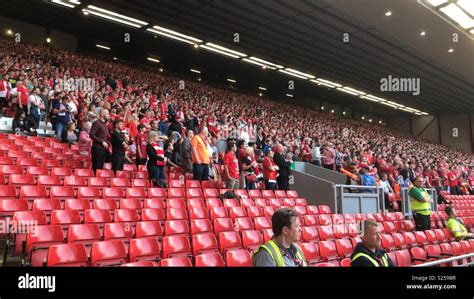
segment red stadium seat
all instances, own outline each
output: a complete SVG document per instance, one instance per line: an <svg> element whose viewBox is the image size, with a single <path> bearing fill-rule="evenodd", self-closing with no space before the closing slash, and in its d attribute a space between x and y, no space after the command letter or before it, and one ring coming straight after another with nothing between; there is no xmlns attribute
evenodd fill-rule
<svg viewBox="0 0 474 299"><path fill-rule="evenodd" d="M213 233L202 233L204 234L193 235L192 239L193 253L195 256L206 253L213 252L219 252L218 242L217 239Z"/></svg>
<svg viewBox="0 0 474 299"><path fill-rule="evenodd" d="M64 209L69 210L75 210L79 211L83 216L85 210L90 209L92 208L90 203L89 200L85 199L67 199L65 202Z"/></svg>
<svg viewBox="0 0 474 299"><path fill-rule="evenodd" d="M395 245L397 248L398 249L404 249L408 246L407 245L405 238L402 233L393 233L392 236L394 240L395 244Z"/></svg>
<svg viewBox="0 0 474 299"><path fill-rule="evenodd" d="M322 215L318 215L319 226L320 225L324 226L328 225L332 225L332 222L331 215L330 215L320 214Z"/></svg>
<svg viewBox="0 0 474 299"><path fill-rule="evenodd" d="M415 227L415 225L413 221L411 220L405 220L404 223L405 231L414 231Z"/></svg>
<svg viewBox="0 0 474 299"><path fill-rule="evenodd" d="M115 239L125 242L126 246L128 246L129 240L133 238L134 233L132 228L130 224L128 223L120 222L122 223L106 223L104 229L104 240L108 240Z"/></svg>
<svg viewBox="0 0 474 299"><path fill-rule="evenodd" d="M344 215L340 214L333 214L332 216L331 214L332 222L334 225L343 224L345 223ZM319 215L322 216L324 215Z"/></svg>
<svg viewBox="0 0 474 299"><path fill-rule="evenodd" d="M127 254L126 249L123 242L119 240L110 240L106 241L96 242L92 244L91 266L95 267L108 266L115 266L127 263Z"/></svg>
<svg viewBox="0 0 474 299"><path fill-rule="evenodd" d="M87 224L97 224L99 227L102 232L106 223L111 223L112 221L112 217L109 211L107 210L89 209L84 211L84 223Z"/></svg>
<svg viewBox="0 0 474 299"><path fill-rule="evenodd" d="M265 198L274 198L275 196L273 191L271 190L262 190L261 193L262 193L262 197Z"/></svg>
<svg viewBox="0 0 474 299"><path fill-rule="evenodd" d="M186 192L184 188L169 188L168 191L168 198L185 198L186 196Z"/></svg>
<svg viewBox="0 0 474 299"><path fill-rule="evenodd" d="M36 184L35 179L33 175L25 174L11 174L9 180L9 185L21 186L26 185L34 185Z"/></svg>
<svg viewBox="0 0 474 299"><path fill-rule="evenodd" d="M396 249L396 247L397 247L393 238L390 234L383 234L381 237L382 248L383 248L387 251L392 251Z"/></svg>
<svg viewBox="0 0 474 299"><path fill-rule="evenodd" d="M190 234L190 230L188 224L186 220L172 220L170 221L165 221L165 236L178 235L188 235Z"/></svg>
<svg viewBox="0 0 474 299"><path fill-rule="evenodd" d="M424 232L422 231L415 231L414 234L415 235L417 244L423 246L429 243Z"/></svg>
<svg viewBox="0 0 474 299"><path fill-rule="evenodd" d="M118 210L114 210L114 222L119 223L134 223L140 221L140 217L137 211L136 210L120 209L116 209Z"/></svg>
<svg viewBox="0 0 474 299"><path fill-rule="evenodd" d="M341 258L345 258L350 257L353 252L353 247L350 240L348 239L337 239L339 240L335 240L335 241L337 252Z"/></svg>
<svg viewBox="0 0 474 299"><path fill-rule="evenodd" d="M63 177L68 176L72 176L72 172L70 168L61 168L53 167L50 174Z"/></svg>
<svg viewBox="0 0 474 299"><path fill-rule="evenodd" d="M273 239L273 232L271 228L269 228L260 230L263 234L264 240L264 242L268 242L272 237Z"/></svg>
<svg viewBox="0 0 474 299"><path fill-rule="evenodd" d="M213 220L213 222L214 232L217 234L224 231L234 231L234 225L231 219L229 218L217 218Z"/></svg>
<svg viewBox="0 0 474 299"><path fill-rule="evenodd" d="M335 238L334 232L332 226L319 226L318 229L319 236L321 240L331 240Z"/></svg>
<svg viewBox="0 0 474 299"><path fill-rule="evenodd" d="M263 207L263 213L265 217L267 217L271 218L273 215L277 210L277 208L273 206L265 206L267 207Z"/></svg>
<svg viewBox="0 0 474 299"><path fill-rule="evenodd" d="M216 252L214 253L208 253L196 256L195 258L196 260L195 266L198 267L224 267L225 265L224 261L220 253Z"/></svg>
<svg viewBox="0 0 474 299"><path fill-rule="evenodd" d="M283 206L283 201L281 199L277 198L267 198L268 201L270 205L278 209Z"/></svg>
<svg viewBox="0 0 474 299"><path fill-rule="evenodd" d="M118 206L116 200L112 199L94 199L94 204L93 202L94 209L101 210L114 210L118 208Z"/></svg>
<svg viewBox="0 0 474 299"><path fill-rule="evenodd" d="M319 244L320 255L323 261L328 261L335 260L338 258L338 254L335 242L333 241L320 241Z"/></svg>
<svg viewBox="0 0 474 299"><path fill-rule="evenodd" d="M244 198L240 200L241 206L244 207L251 207L255 206L255 201L254 203L253 199L249 198Z"/></svg>
<svg viewBox="0 0 474 299"><path fill-rule="evenodd" d="M334 236L338 239L345 238L349 237L351 234L348 230L347 225L343 224L339 224L337 225L333 225Z"/></svg>
<svg viewBox="0 0 474 299"><path fill-rule="evenodd" d="M202 181L201 184L203 190L206 189L213 189L217 188L216 182L211 180L207 181Z"/></svg>
<svg viewBox="0 0 474 299"><path fill-rule="evenodd" d="M109 169L97 169L96 174L95 176L97 177L110 178L114 178L115 176L113 170Z"/></svg>
<svg viewBox="0 0 474 299"><path fill-rule="evenodd" d="M11 199L16 198L16 190L14 186L10 186L0 185L0 199Z"/></svg>
<svg viewBox="0 0 474 299"><path fill-rule="evenodd" d="M313 215L317 215L321 214L319 212L319 208L316 206L309 205L308 207L307 205L306 211L307 209L307 214Z"/></svg>
<svg viewBox="0 0 474 299"><path fill-rule="evenodd" d="M318 226L319 224L319 222L318 215L304 215L303 220L305 226Z"/></svg>
<svg viewBox="0 0 474 299"><path fill-rule="evenodd" d="M217 198L207 198L205 199L207 208L210 209L213 207L223 207L223 204L221 199Z"/></svg>
<svg viewBox="0 0 474 299"><path fill-rule="evenodd" d="M169 188L173 188L184 189L185 187L185 182L182 180L178 178L174 179L174 175L172 176L171 176L168 182L168 186ZM180 176L182 176L179 174L174 174Z"/></svg>
<svg viewBox="0 0 474 299"><path fill-rule="evenodd" d="M77 189L80 187L84 187L87 186L87 183L84 177L69 176L65 176L64 179L64 186L72 186Z"/></svg>
<svg viewBox="0 0 474 299"><path fill-rule="evenodd" d="M240 207L240 204L238 200L234 198L224 198L223 201L224 207L228 208L235 207Z"/></svg>
<svg viewBox="0 0 474 299"><path fill-rule="evenodd" d="M164 234L162 225L161 225L160 221L143 221L141 222L137 222L136 225L136 237L138 238L149 237L153 237L159 240L161 240Z"/></svg>
<svg viewBox="0 0 474 299"><path fill-rule="evenodd" d="M52 245L56 245L64 243L64 237L63 232L61 226L57 225L41 225L37 226L33 232L28 234L26 238L26 252L29 258L30 265L37 267L42 266L43 262L47 257L49 247Z"/></svg>
<svg viewBox="0 0 474 299"><path fill-rule="evenodd" d="M322 214L332 214L332 212L329 206L325 205L320 205L319 208L319 213Z"/></svg>
<svg viewBox="0 0 474 299"><path fill-rule="evenodd" d="M256 189L257 190L248 190L248 197L251 198L255 199L256 198L262 198L262 194L261 194L260 190Z"/></svg>
<svg viewBox="0 0 474 299"><path fill-rule="evenodd" d="M189 189L190 188L201 188L201 184L199 180L186 180L185 183L185 188Z"/></svg>
<svg viewBox="0 0 474 299"><path fill-rule="evenodd" d="M49 247L47 259L47 266L50 267L64 266L67 267L87 267L89 264L88 257L85 246L82 244L62 244L60 245L53 245Z"/></svg>
<svg viewBox="0 0 474 299"><path fill-rule="evenodd" d="M260 217L264 216L262 208L254 206L251 206L246 208L247 211L247 215L252 218L259 217Z"/></svg>
<svg viewBox="0 0 474 299"><path fill-rule="evenodd" d="M219 197L219 193L217 189L203 189L203 196L206 198L217 198Z"/></svg>
<svg viewBox="0 0 474 299"><path fill-rule="evenodd" d="M296 191L292 190L287 190L286 193L288 198L298 198L298 193Z"/></svg>
<svg viewBox="0 0 474 299"><path fill-rule="evenodd" d="M167 211L167 220L186 220L188 219L188 215L186 209L180 209L172 208L168 208Z"/></svg>
<svg viewBox="0 0 474 299"><path fill-rule="evenodd" d="M122 170L124 171L117 170L116 173L116 178L121 178L132 179L134 178L134 174L133 172Z"/></svg>
<svg viewBox="0 0 474 299"><path fill-rule="evenodd" d="M254 224L251 218L246 217L242 217L240 218L236 218L234 219L234 223L235 229L241 232L247 230L253 230L254 228Z"/></svg>
<svg viewBox="0 0 474 299"><path fill-rule="evenodd" d="M20 198L25 199L43 198L47 197L47 191L45 187L43 186L21 186L20 191Z"/></svg>
<svg viewBox="0 0 474 299"><path fill-rule="evenodd" d="M200 198L192 198L187 200L188 206L188 208L205 208L206 206L204 199Z"/></svg>
<svg viewBox="0 0 474 299"><path fill-rule="evenodd" d="M402 233L405 239L406 243L408 247L415 246L417 245L417 239L414 233L412 232L404 232Z"/></svg>
<svg viewBox="0 0 474 299"><path fill-rule="evenodd" d="M121 199L120 200L120 209L136 210L137 211L142 209L142 204L140 200L136 198L125 198Z"/></svg>
<svg viewBox="0 0 474 299"><path fill-rule="evenodd" d="M286 198L287 196L286 191L284 190L275 190L274 192L274 196L277 198Z"/></svg>
<svg viewBox="0 0 474 299"><path fill-rule="evenodd" d="M228 213L228 209L224 207L212 207L210 210L210 217L211 219L222 218L227 218L229 217Z"/></svg>
<svg viewBox="0 0 474 299"><path fill-rule="evenodd" d="M163 238L163 258L178 257L190 257L192 254L191 244L189 239L184 235L176 235L172 236L168 236Z"/></svg>
<svg viewBox="0 0 474 299"><path fill-rule="evenodd" d="M199 207L195 208L190 208L189 211L189 215L190 219L208 219L209 217L209 213L207 209L203 207Z"/></svg>
<svg viewBox="0 0 474 299"><path fill-rule="evenodd" d="M236 197L249 197L249 196L246 190L242 189L234 189L234 193L238 196Z"/></svg>
<svg viewBox="0 0 474 299"><path fill-rule="evenodd" d="M9 218L14 215L15 212L23 211L27 211L29 210L28 206L28 202L26 200L12 199L2 199L4 198L0 199L0 221L4 218Z"/></svg>
<svg viewBox="0 0 474 299"><path fill-rule="evenodd" d="M252 258L250 254L247 250L230 250L232 251L227 251L226 256L227 267L252 267Z"/></svg>
<svg viewBox="0 0 474 299"><path fill-rule="evenodd" d="M58 160L42 160L41 162L41 166L50 168L57 167L61 167L61 162Z"/></svg>
<svg viewBox="0 0 474 299"><path fill-rule="evenodd" d="M96 187L79 187L78 190L78 199L88 199L92 200L97 198L101 198L102 197L101 194L100 189Z"/></svg>
<svg viewBox="0 0 474 299"><path fill-rule="evenodd" d="M71 199L75 199L76 197L76 195L73 188L69 186L52 186L50 190L50 198L57 198L61 200Z"/></svg>
<svg viewBox="0 0 474 299"><path fill-rule="evenodd" d="M101 240L101 234L98 224L73 224L69 226L68 233L67 237L68 243L75 244L84 244L87 254L90 255L93 243Z"/></svg>
<svg viewBox="0 0 474 299"><path fill-rule="evenodd" d="M167 206L168 208L181 209L186 209L186 204L183 198L169 198L167 201Z"/></svg>
<svg viewBox="0 0 474 299"><path fill-rule="evenodd" d="M79 177L87 177L85 178L91 177L95 177L94 173L92 169L75 169L74 172L74 176Z"/></svg>
<svg viewBox="0 0 474 299"><path fill-rule="evenodd" d="M302 206L306 207L308 205L306 199L304 198L295 198L295 205L300 206Z"/></svg>
<svg viewBox="0 0 474 299"><path fill-rule="evenodd" d="M425 230L424 232L426 236L427 242L431 244L437 244L438 242L438 240L434 231L430 230Z"/></svg>
<svg viewBox="0 0 474 299"><path fill-rule="evenodd" d="M81 223L81 219L80 215L78 211L62 210L53 210L51 213L51 218L50 223L53 225L61 225L65 234L65 237L67 237L67 233L68 231L69 225L74 224L79 224Z"/></svg>
<svg viewBox="0 0 474 299"><path fill-rule="evenodd" d="M120 267L159 267L160 265L160 263L156 261L143 261L141 262L135 262L131 263L121 264Z"/></svg>
<svg viewBox="0 0 474 299"><path fill-rule="evenodd" d="M203 194L201 189L199 188L189 188L191 189L186 189L186 198L203 198Z"/></svg>
<svg viewBox="0 0 474 299"><path fill-rule="evenodd" d="M38 181L38 185L49 186L61 186L62 184L61 177L54 175L39 175L37 181Z"/></svg>
<svg viewBox="0 0 474 299"><path fill-rule="evenodd" d="M235 219L233 218L238 218L247 217L246 209L243 207L238 206L234 206L229 208L229 214L230 218Z"/></svg>
<svg viewBox="0 0 474 299"><path fill-rule="evenodd" d="M317 244L312 242L307 242L309 243L303 243L299 244L300 247L304 254L306 260L309 265L312 265L321 262L321 259L319 253L319 248Z"/></svg>
<svg viewBox="0 0 474 299"><path fill-rule="evenodd" d="M164 267L192 267L192 263L190 258L186 257L177 257L173 258L161 259L161 266Z"/></svg>
<svg viewBox="0 0 474 299"><path fill-rule="evenodd" d="M166 220L165 211L162 209L157 209L154 208L150 209L142 209L141 212L142 221L160 221L162 222Z"/></svg>
<svg viewBox="0 0 474 299"><path fill-rule="evenodd" d="M161 248L160 244L156 238L139 238L130 240L129 255L129 262L150 261L159 261L161 256L160 252Z"/></svg>
<svg viewBox="0 0 474 299"><path fill-rule="evenodd" d="M132 187L146 187L146 188L150 187L150 181L147 179L133 179L132 182Z"/></svg>
<svg viewBox="0 0 474 299"><path fill-rule="evenodd" d="M22 242L26 240L26 236L28 232L28 228L34 225L47 225L46 214L42 211L17 211L19 212L14 212L13 217L12 223L16 223L17 227L22 227L27 228L21 232L17 231L14 235L13 244L15 256L21 254L22 246Z"/></svg>
<svg viewBox="0 0 474 299"><path fill-rule="evenodd" d="M319 235L317 227L311 226L306 226L301 228L303 242L314 242L319 240Z"/></svg>
<svg viewBox="0 0 474 299"><path fill-rule="evenodd" d="M238 233L233 231L222 231L218 233L219 239L220 251L224 254L229 250L238 249L242 249L242 242L240 237Z"/></svg>
<svg viewBox="0 0 474 299"><path fill-rule="evenodd" d="M255 205L259 207L263 207L262 208L269 205L268 200L263 198L254 198Z"/></svg>
<svg viewBox="0 0 474 299"><path fill-rule="evenodd" d="M149 176L147 171L139 171L135 173L135 178L138 179L149 179Z"/></svg>
<svg viewBox="0 0 474 299"><path fill-rule="evenodd" d="M253 252L257 250L260 245L264 244L263 234L259 231L253 230L246 230L241 232L242 238L242 242L244 249L249 250L247 251Z"/></svg>
<svg viewBox="0 0 474 299"><path fill-rule="evenodd" d="M48 168L40 166L30 166L28 167L27 168L27 174L30 174L34 176L44 175L45 176L49 175L49 173Z"/></svg>
<svg viewBox="0 0 474 299"><path fill-rule="evenodd" d="M108 188L103 188L103 198L123 198L125 197L125 193L123 189L122 188L114 187L106 187Z"/></svg>
<svg viewBox="0 0 474 299"><path fill-rule="evenodd" d="M123 178L112 178L110 182L110 186L113 187L127 188L131 186L130 181L129 179ZM89 182L90 184L90 179Z"/></svg>
<svg viewBox="0 0 474 299"><path fill-rule="evenodd" d="M208 219L191 219L190 224L191 222L191 234L193 235L205 233L213 233L213 228L210 220Z"/></svg>
<svg viewBox="0 0 474 299"><path fill-rule="evenodd" d="M146 189L141 187L133 187L131 188L127 188L126 191L126 197L129 198L138 198L142 200L147 197L146 194Z"/></svg>
<svg viewBox="0 0 474 299"><path fill-rule="evenodd" d="M265 217L256 217L255 219L254 217L255 229L258 230L266 229L270 228L271 230L272 226L271 221L269 218Z"/></svg>
<svg viewBox="0 0 474 299"><path fill-rule="evenodd" d="M166 207L165 203L163 199L155 198L151 198L149 199L144 199L144 208L159 209L165 209Z"/></svg>

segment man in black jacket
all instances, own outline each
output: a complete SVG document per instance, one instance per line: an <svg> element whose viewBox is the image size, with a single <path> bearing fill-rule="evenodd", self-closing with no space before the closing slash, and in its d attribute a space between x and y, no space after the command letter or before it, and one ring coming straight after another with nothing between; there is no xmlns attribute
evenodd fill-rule
<svg viewBox="0 0 474 299"><path fill-rule="evenodd" d="M388 255L384 250L380 249L381 240L380 231L378 227L378 223L374 221L369 220L365 220L363 223L362 242L357 244L356 248L351 256L351 267L393 267L395 266L393 262Z"/></svg>
<svg viewBox="0 0 474 299"><path fill-rule="evenodd" d="M273 149L275 153L273 159L276 165L279 167L277 181L279 191L280 190L289 190L289 179L292 173L291 172L291 167L292 161L286 159L283 155L283 150L282 145L279 144L275 146L274 145Z"/></svg>

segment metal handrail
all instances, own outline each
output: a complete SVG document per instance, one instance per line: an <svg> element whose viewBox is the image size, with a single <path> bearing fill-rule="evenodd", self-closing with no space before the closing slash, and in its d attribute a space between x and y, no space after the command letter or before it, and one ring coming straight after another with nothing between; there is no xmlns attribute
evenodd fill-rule
<svg viewBox="0 0 474 299"><path fill-rule="evenodd" d="M428 267L435 266L441 264L459 260L466 258L474 257L474 253L471 253L462 255L459 256L451 257L443 259L425 263L416 265L412 266L414 267ZM467 263L469 264L459 265L462 266L468 266L474 263Z"/></svg>

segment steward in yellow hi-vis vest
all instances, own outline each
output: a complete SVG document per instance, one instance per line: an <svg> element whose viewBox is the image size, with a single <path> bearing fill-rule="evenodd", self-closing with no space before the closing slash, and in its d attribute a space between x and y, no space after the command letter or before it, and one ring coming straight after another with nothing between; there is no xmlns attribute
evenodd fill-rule
<svg viewBox="0 0 474 299"><path fill-rule="evenodd" d="M394 267L394 264L388 255L384 250L380 249L381 239L379 227L377 222L369 220L365 220L363 223L362 242L357 244L356 248L351 256L351 267Z"/></svg>
<svg viewBox="0 0 474 299"><path fill-rule="evenodd" d="M446 226L448 230L452 233L457 240L459 240L474 239L474 234L468 232L468 231L465 227L460 219L456 218L456 213L455 209L451 206L446 206L445 211L449 218L448 219L446 223Z"/></svg>
<svg viewBox="0 0 474 299"><path fill-rule="evenodd" d="M257 267L299 267L308 266L303 253L299 246L295 242L299 240L300 232L300 226L297 214L293 209L287 208L282 208L274 213L272 217L272 228L274 235L274 237L266 243L258 248L253 257L253 265Z"/></svg>
<svg viewBox="0 0 474 299"><path fill-rule="evenodd" d="M431 224L430 220L432 200L426 189L422 187L424 183L424 178L420 176L415 179L413 188L410 189L409 194L411 205L411 209L414 221L416 225L416 230L419 231L429 230L431 228Z"/></svg>

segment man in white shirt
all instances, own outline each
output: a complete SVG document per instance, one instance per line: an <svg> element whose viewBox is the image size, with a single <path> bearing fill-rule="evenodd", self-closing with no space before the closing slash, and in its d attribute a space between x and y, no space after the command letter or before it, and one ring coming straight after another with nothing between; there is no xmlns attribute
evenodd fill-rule
<svg viewBox="0 0 474 299"><path fill-rule="evenodd" d="M250 140L250 137L248 132L248 128L246 125L241 129L240 138L241 139L245 141L245 144L248 144Z"/></svg>
<svg viewBox="0 0 474 299"><path fill-rule="evenodd" d="M313 146L312 150L311 148L312 164L313 164L317 166L321 166L321 155L320 148L321 148L319 143L315 143Z"/></svg>
<svg viewBox="0 0 474 299"><path fill-rule="evenodd" d="M9 76L8 74L4 74L2 79L0 82L0 109L3 116L3 114L4 108L8 107L8 103L12 87L10 82L9 81Z"/></svg>
<svg viewBox="0 0 474 299"><path fill-rule="evenodd" d="M45 106L43 101L40 96L39 98L40 90L37 86L33 90L33 92L29 95L28 100L29 114L35 119L37 127L34 129L38 129L41 116L41 110L45 110Z"/></svg>

